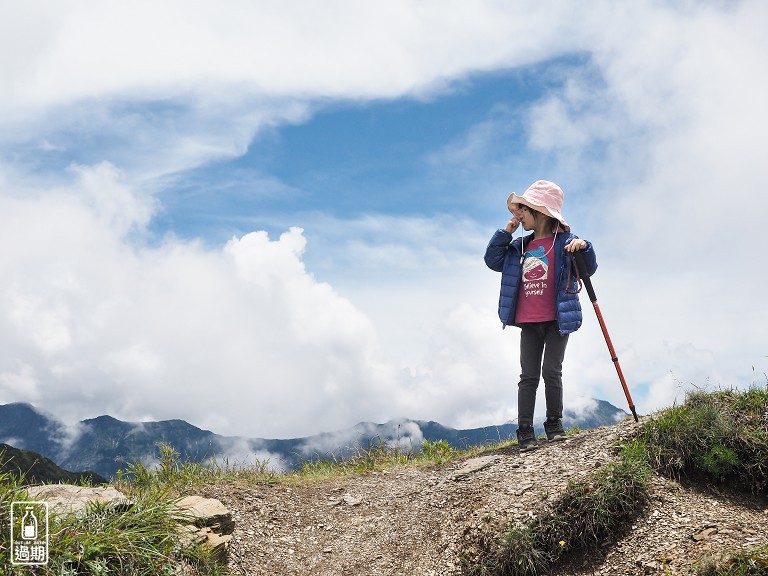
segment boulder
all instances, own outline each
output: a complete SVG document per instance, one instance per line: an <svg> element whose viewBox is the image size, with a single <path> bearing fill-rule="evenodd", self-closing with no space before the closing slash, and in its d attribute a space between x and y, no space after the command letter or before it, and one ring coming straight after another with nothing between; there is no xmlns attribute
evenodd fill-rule
<svg viewBox="0 0 768 576"><path fill-rule="evenodd" d="M25 488L30 499L37 501L43 501L47 502L51 510L60 514L79 514L84 512L89 502L104 503L108 504L119 510L127 510L133 505L132 501L112 486L100 487L89 487L66 484L52 484L39 486L29 486Z"/></svg>
<svg viewBox="0 0 768 576"><path fill-rule="evenodd" d="M174 517L179 524L179 532L182 542L187 545L195 543L201 543L209 549L213 557L221 562L225 561L234 528L234 523L231 513L219 500L193 495L182 498L175 505Z"/></svg>
<svg viewBox="0 0 768 576"><path fill-rule="evenodd" d="M234 530L234 523L231 512L218 500L195 495L184 497L175 504L175 508L178 513L174 515L177 519L192 523L201 528L206 527L210 528L214 532L225 535L231 534Z"/></svg>

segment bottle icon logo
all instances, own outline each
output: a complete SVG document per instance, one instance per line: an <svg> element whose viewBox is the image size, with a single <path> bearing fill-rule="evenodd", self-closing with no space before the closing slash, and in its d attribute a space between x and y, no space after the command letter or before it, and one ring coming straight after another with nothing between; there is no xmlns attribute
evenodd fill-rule
<svg viewBox="0 0 768 576"><path fill-rule="evenodd" d="M12 565L43 565L48 563L49 535L49 525L48 506L47 502L24 501L26 502L11 502L11 523L10 527L11 541L10 557Z"/></svg>
<svg viewBox="0 0 768 576"><path fill-rule="evenodd" d="M22 518L22 539L27 540L34 540L37 538L38 530L38 520L34 513L32 506L26 506L24 515Z"/></svg>

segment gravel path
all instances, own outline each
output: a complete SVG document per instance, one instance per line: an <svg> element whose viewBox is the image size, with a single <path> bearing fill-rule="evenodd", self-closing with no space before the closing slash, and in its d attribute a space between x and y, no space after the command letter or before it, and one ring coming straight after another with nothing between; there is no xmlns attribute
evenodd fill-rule
<svg viewBox="0 0 768 576"><path fill-rule="evenodd" d="M575 435L566 440L521 455L515 447L441 467L423 468L409 467L295 485L257 486L226 484L207 487L204 495L220 499L232 512L236 525L229 555L229 568L234 575L271 576L449 576L461 574L459 557L485 534L500 530L510 521L545 512L547 504L561 493L569 481L591 474L614 458L612 447L622 438L632 433L636 425L631 418L619 424ZM645 513L618 542L607 543L602 551L549 574L595 575L680 574L697 559L723 551L768 544L768 504L764 498L726 495L713 488L688 487L661 477L652 478L652 500Z"/></svg>

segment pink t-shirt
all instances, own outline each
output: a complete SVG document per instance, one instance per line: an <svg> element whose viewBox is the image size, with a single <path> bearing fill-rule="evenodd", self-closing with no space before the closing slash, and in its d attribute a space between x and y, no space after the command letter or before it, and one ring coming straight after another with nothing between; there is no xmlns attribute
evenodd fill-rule
<svg viewBox="0 0 768 576"><path fill-rule="evenodd" d="M527 244L524 256L522 279L518 295L515 322L520 323L552 321L556 319L555 302L555 275L557 269L555 265L554 237L550 237L531 241Z"/></svg>

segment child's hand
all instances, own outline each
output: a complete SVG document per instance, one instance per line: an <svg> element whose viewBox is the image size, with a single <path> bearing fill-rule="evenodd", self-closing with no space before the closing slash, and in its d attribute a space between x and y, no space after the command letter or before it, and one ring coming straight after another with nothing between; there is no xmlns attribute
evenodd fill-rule
<svg viewBox="0 0 768 576"><path fill-rule="evenodd" d="M505 228L506 231L511 234L515 232L519 225L520 220L516 217L512 217L508 222Z"/></svg>
<svg viewBox="0 0 768 576"><path fill-rule="evenodd" d="M572 253L576 251L586 249L587 245L586 241L582 239L575 238L565 245L565 250Z"/></svg>

